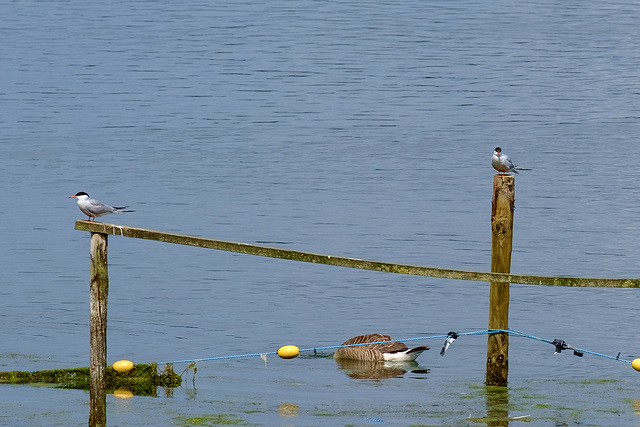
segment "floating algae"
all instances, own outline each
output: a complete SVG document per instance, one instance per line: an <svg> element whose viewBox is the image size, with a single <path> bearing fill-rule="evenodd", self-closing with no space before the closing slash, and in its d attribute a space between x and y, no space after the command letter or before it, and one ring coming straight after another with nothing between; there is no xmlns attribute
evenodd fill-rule
<svg viewBox="0 0 640 427"><path fill-rule="evenodd" d="M132 370L122 373L115 371L110 365L106 369L105 374L107 391L111 392L116 389L125 388L137 395L155 396L157 387L179 387L182 382L181 376L174 372L172 365L167 364L162 372L158 373L157 363L149 364L135 364ZM53 384L59 388L90 390L90 369L86 367L78 368L47 370L30 372L26 371L10 371L0 372L0 384L18 384L41 383Z"/></svg>

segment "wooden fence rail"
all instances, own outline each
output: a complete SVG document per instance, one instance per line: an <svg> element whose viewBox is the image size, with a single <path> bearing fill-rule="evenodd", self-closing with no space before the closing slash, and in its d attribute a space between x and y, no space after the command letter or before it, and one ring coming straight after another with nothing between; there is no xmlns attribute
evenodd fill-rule
<svg viewBox="0 0 640 427"><path fill-rule="evenodd" d="M312 253L280 248L191 236L133 227L82 220L76 220L75 229L95 233L128 237L172 243L267 257L352 268L402 274L462 280L486 282L502 282L522 284L579 287L640 288L640 278L593 278L549 276L481 272L429 267L375 261Z"/></svg>

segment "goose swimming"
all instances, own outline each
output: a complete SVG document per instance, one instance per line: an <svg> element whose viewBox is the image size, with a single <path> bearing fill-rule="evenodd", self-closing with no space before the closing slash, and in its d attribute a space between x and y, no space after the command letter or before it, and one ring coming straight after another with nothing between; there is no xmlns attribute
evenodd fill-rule
<svg viewBox="0 0 640 427"><path fill-rule="evenodd" d="M370 345L359 345L347 347L341 347L337 349L334 355L334 359L346 359L366 361L396 361L403 362L414 361L424 351L429 349L429 347L421 346L409 349L403 342L384 342L393 340L390 336L379 334L369 334L354 337L344 342L343 346L358 344L375 343Z"/></svg>

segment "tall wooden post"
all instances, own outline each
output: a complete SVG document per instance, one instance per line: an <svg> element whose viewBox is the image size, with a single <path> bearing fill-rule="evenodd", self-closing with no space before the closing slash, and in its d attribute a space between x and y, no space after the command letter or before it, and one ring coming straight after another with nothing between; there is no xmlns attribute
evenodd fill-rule
<svg viewBox="0 0 640 427"><path fill-rule="evenodd" d="M89 427L106 427L107 414L106 409L106 379L105 375L107 355L107 311L108 289L109 285L107 251L108 235L99 233L91 233L90 255L91 259L90 272L90 406Z"/></svg>
<svg viewBox="0 0 640 427"><path fill-rule="evenodd" d="M504 175L498 174L494 176L493 189L492 212L491 220L492 233L491 272L510 273L512 245L515 191L515 179L513 175ZM508 375L508 353L509 337L507 333L488 334L486 376L486 385L506 386ZM504 330L508 329L509 299L509 283L491 282L490 287L490 294L488 328Z"/></svg>

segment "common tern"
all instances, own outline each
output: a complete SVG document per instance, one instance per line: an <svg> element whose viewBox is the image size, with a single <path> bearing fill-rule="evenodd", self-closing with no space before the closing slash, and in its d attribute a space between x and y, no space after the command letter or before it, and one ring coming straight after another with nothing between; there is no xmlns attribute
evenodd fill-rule
<svg viewBox="0 0 640 427"><path fill-rule="evenodd" d="M518 170L531 170L529 169L521 168L516 166L510 158L509 156L503 153L500 147L496 147L493 155L491 163L494 169L501 173L511 172L518 173Z"/></svg>
<svg viewBox="0 0 640 427"><path fill-rule="evenodd" d="M69 198L76 198L79 209L89 217L89 221L95 221L95 218L108 214L114 213L131 212L136 212L133 210L126 210L127 206L112 206L104 204L97 200L91 199L86 192L79 192L73 196L69 196Z"/></svg>

